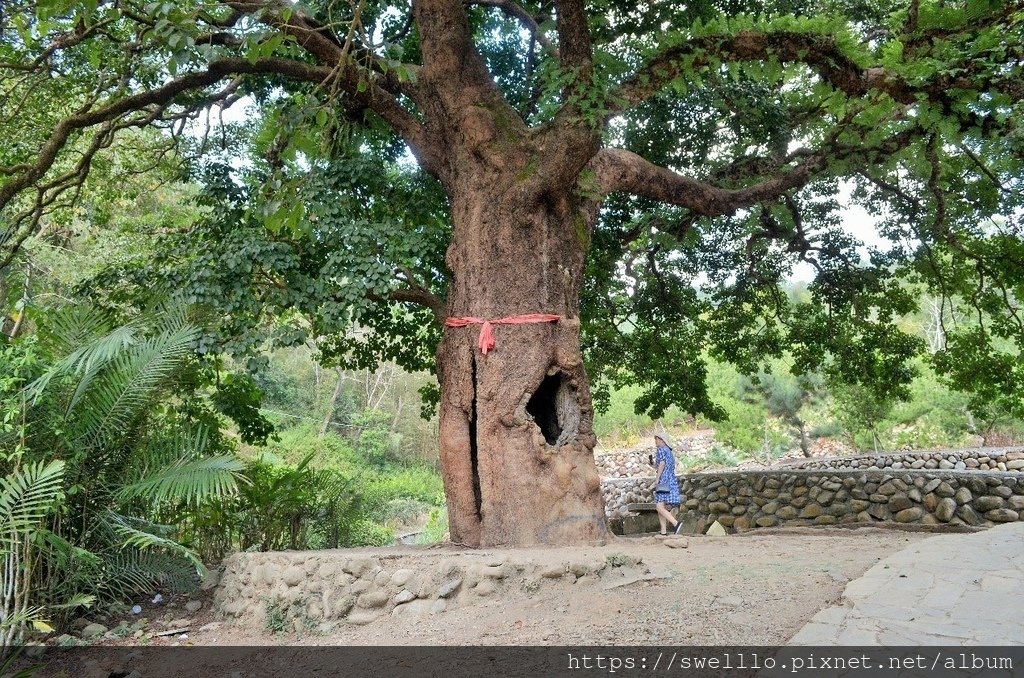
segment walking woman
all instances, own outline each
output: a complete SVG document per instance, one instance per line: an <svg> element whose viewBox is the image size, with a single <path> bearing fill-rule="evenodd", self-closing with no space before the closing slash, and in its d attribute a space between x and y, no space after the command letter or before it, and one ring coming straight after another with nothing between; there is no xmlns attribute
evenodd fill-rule
<svg viewBox="0 0 1024 678"><path fill-rule="evenodd" d="M663 434L655 434L656 455L653 462L656 467L656 481L649 489L653 490L662 536L668 536L667 527L671 525L675 534L679 533L681 525L673 513L681 505L681 499L678 483L675 472L675 461L672 450Z"/></svg>

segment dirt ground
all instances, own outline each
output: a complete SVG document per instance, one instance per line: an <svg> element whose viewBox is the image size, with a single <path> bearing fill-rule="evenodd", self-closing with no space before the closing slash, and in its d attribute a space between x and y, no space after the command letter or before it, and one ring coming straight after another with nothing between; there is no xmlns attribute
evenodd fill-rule
<svg viewBox="0 0 1024 678"><path fill-rule="evenodd" d="M215 619L207 606L195 617L187 638L154 638L151 644L238 645L648 645L777 645L790 639L817 611L840 600L845 585L882 558L931 535L892 529L801 528L784 530L764 530L726 537L687 537L688 548L667 548L658 537L620 538L603 547L519 549L506 554L543 565L583 559L603 560L608 554L621 553L641 558L647 566L668 576L609 589L594 577L573 583L542 580L539 586L518 588L512 594L478 601L474 604L412 619L386 618L361 627L341 624L327 633L277 634L242 624L223 622L212 629L195 630ZM431 548L439 557L466 552L453 547ZM490 550L468 553L484 556L504 553Z"/></svg>
<svg viewBox="0 0 1024 678"><path fill-rule="evenodd" d="M611 578L537 579L506 587L503 593L440 613L414 617L385 616L363 627L341 622L328 632L274 634L259 625L218 620L211 608L212 593L206 591L202 610L188 616L183 608L188 598L171 599L158 606L146 604L142 614L125 621L147 617L147 635L142 639L104 637L93 642L86 654L48 655L40 675L45 678L106 678L129 675L156 678L167 676L294 676L297 661L306 669L320 662L316 675L333 675L335 656L305 653L307 646L553 646L776 646L785 644L817 611L840 601L847 582L861 575L880 559L932 535L926 532L868 527L855 529L819 528L764 529L726 537L686 536L687 548L670 548L658 537L618 538L601 547L498 550L467 550L451 546L362 550L382 558L455 558L508 561L543 566L584 561L604 561L611 553L642 559L646 569L660 577L610 588ZM429 676L468 675L431 655ZM199 652L173 655L139 651L138 643L151 648L191 646ZM150 635L186 623L186 634ZM350 675L384 675L373 665ZM526 654L517 665L546 659ZM203 648L218 648L216 654L204 653ZM532 669L520 675L544 675ZM103 619L113 627L118 619ZM288 645L275 654L270 649Z"/></svg>

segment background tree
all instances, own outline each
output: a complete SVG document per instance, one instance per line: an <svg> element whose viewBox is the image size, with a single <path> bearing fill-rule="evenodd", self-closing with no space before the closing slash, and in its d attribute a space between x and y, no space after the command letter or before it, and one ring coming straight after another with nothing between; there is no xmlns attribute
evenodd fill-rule
<svg viewBox="0 0 1024 678"><path fill-rule="evenodd" d="M253 351L251 320L269 311L293 315L280 341L302 342L310 334L341 363L391 359L408 369L436 365L440 388L440 449L453 539L470 545L576 541L606 534L595 464L590 385L643 384L638 410L657 416L670 404L714 417L723 413L707 394L705 355L709 352L750 372L788 346L800 371L819 370L883 399L905 397L921 342L892 323L916 306L907 279L977 312L971 325L948 330L935 364L972 388L981 375L969 365L1012 363L1024 338L1018 304L1024 290L1020 208L1021 7L999 2L694 2L417 0L413 3L256 0L211 3L59 0L31 3L7 2L0 29L1 119L23 131L0 145L0 266L9 265L55 207L72 200L115 136L133 128L162 127L166 145L185 142L189 156L203 159L214 195L211 218L199 224L186 261L163 269L191 274L175 282L202 298L213 288L233 293L210 300L224 319L221 337L232 352ZM216 169L229 134L184 135L189 123L244 98L254 101L264 118L240 170ZM874 211L889 248L862 261L855 240L841 227L838 191L851 182L855 199ZM798 262L815 269L809 304L790 304L778 286ZM478 348L476 322L537 313L559 320L497 326L493 351ZM987 389L1021 399L1019 365L991 376ZM440 320L466 318L471 326L441 330ZM353 340L352 325L369 331Z"/></svg>
<svg viewBox="0 0 1024 678"><path fill-rule="evenodd" d="M821 401L826 395L824 382L819 375L813 373L795 376L790 374L770 372L761 372L751 378L744 379L738 386L743 396L762 401L770 414L781 420L788 426L795 430L800 449L805 456L811 456L808 426L803 410L806 405L813 405Z"/></svg>

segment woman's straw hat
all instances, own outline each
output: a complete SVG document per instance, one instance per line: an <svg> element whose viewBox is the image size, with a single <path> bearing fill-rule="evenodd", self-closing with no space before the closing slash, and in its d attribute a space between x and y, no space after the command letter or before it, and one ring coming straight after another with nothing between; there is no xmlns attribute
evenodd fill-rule
<svg viewBox="0 0 1024 678"><path fill-rule="evenodd" d="M653 437L661 439L669 448L673 448L672 440L664 430L659 429L657 430L653 430L651 434Z"/></svg>

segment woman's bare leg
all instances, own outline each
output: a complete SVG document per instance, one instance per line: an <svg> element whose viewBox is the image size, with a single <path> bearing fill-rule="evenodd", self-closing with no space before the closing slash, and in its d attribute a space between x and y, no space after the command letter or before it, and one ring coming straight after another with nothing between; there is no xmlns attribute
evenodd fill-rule
<svg viewBox="0 0 1024 678"><path fill-rule="evenodd" d="M678 522L674 515L668 510L666 504L659 502L656 506L662 530L663 533L667 531L667 525L671 525L673 529L674 529Z"/></svg>

